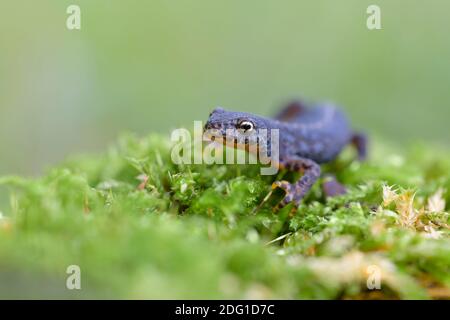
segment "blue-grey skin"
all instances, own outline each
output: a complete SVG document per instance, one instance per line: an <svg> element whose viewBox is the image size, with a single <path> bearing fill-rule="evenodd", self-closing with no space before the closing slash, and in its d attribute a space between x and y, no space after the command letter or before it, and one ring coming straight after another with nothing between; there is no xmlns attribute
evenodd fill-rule
<svg viewBox="0 0 450 320"><path fill-rule="evenodd" d="M308 108L298 102L294 102L285 107L273 120L248 113L228 111L218 107L211 113L204 130L214 129L224 136L227 130L233 129L235 141L240 142L246 141L243 133L247 131L240 127L244 123L248 129L249 121L253 126L249 131L264 129L270 130L279 129L279 167L292 171L299 171L304 174L296 183L292 184L286 181L275 181L272 187L282 189L287 193L280 203L280 207L292 202L296 208L301 200L320 176L320 164L326 163L335 159L346 145L351 143L355 145L360 159L364 159L366 155L366 141L363 135L355 134L351 129L347 117L340 109L332 105L319 105L313 108ZM329 181L329 185L324 185L324 190L327 195L337 195L345 192L345 188L335 181ZM270 144L270 138L264 141L265 146L259 146L265 148Z"/></svg>

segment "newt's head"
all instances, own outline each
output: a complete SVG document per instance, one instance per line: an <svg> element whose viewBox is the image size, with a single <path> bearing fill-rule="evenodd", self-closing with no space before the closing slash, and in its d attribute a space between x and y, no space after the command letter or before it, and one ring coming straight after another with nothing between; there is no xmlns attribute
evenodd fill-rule
<svg viewBox="0 0 450 320"><path fill-rule="evenodd" d="M270 120L252 114L241 112L227 111L221 108L216 108L211 113L205 125L204 129L206 135L215 139L221 138L223 143L230 146L242 148L249 144L256 143L261 145L262 140L267 141L267 133L268 131L270 136Z"/></svg>

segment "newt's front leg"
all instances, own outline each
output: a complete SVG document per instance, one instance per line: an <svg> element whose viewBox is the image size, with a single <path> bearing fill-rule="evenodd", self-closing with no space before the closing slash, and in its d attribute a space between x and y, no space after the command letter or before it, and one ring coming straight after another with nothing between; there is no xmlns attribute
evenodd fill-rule
<svg viewBox="0 0 450 320"><path fill-rule="evenodd" d="M297 182L292 184L287 181L277 181L272 184L272 189L279 188L283 189L286 193L285 197L281 201L278 206L280 208L292 202L296 208L299 206L300 202L320 176L321 170L319 165L311 159L296 157L284 160L280 162L280 168L285 168L290 171L297 171L303 174L302 176Z"/></svg>

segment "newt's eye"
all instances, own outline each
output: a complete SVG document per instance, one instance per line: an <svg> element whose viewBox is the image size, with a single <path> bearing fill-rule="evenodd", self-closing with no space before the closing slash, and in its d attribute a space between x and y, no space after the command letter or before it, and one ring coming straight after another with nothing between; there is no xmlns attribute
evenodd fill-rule
<svg viewBox="0 0 450 320"><path fill-rule="evenodd" d="M244 132L251 131L254 129L254 124L252 122L244 120L245 121L240 122L238 126L238 128L244 131Z"/></svg>

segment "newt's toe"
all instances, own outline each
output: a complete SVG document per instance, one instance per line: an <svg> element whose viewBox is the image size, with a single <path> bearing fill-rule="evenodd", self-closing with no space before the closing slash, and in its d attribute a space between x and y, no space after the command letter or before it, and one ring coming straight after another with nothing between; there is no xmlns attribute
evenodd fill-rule
<svg viewBox="0 0 450 320"><path fill-rule="evenodd" d="M283 180L281 181L277 181L273 182L272 186L272 190L279 188L283 190L287 193L290 192L292 186L291 185L288 181Z"/></svg>
<svg viewBox="0 0 450 320"><path fill-rule="evenodd" d="M293 204L290 214L291 216L294 215L297 210L299 203L296 201L295 200L294 196L291 192L290 194L288 194L273 208L273 212L277 212L283 208L290 204Z"/></svg>
<svg viewBox="0 0 450 320"><path fill-rule="evenodd" d="M296 196L297 192L296 187L286 181L276 181L272 186L273 189L279 188L285 191L285 195L284 196L274 209L274 211L277 211L283 208L289 204L294 204L294 208L297 208L299 204L297 200L298 197Z"/></svg>

